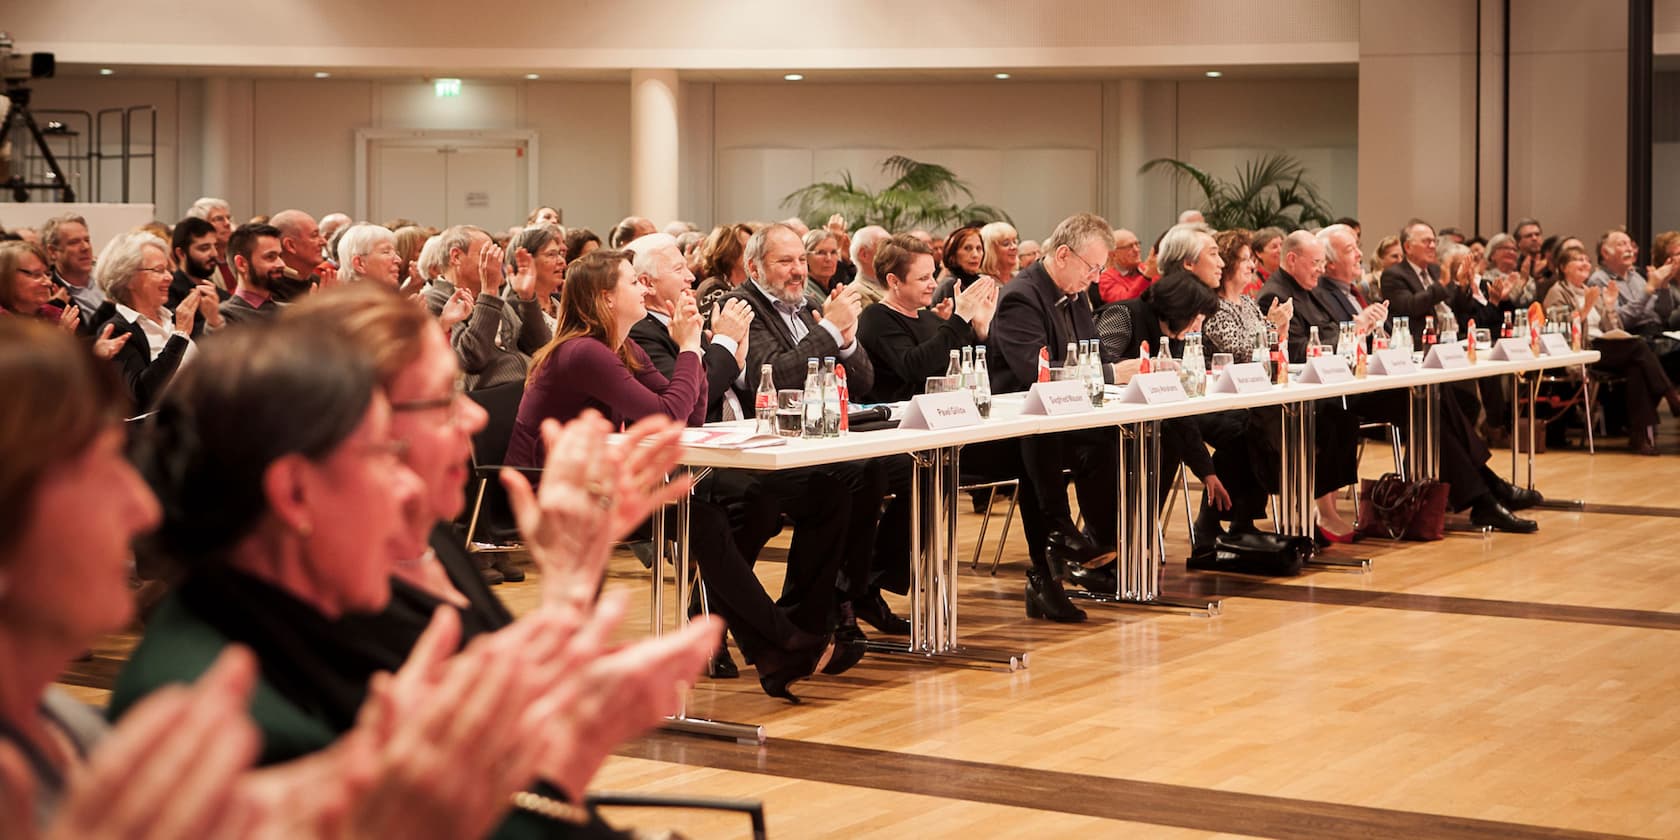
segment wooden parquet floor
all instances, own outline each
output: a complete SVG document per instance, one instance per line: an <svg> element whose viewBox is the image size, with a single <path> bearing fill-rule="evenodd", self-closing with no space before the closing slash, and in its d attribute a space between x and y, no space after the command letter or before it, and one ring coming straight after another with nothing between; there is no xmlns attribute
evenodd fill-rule
<svg viewBox="0 0 1680 840"><path fill-rule="evenodd" d="M996 577L962 566L959 613L965 642L1031 650L1030 669L1005 674L874 655L848 674L800 683L801 706L764 697L750 667L736 680L702 680L691 696L692 715L765 725L772 740L762 748L658 731L625 746L596 779L600 790L763 799L773 837L1680 837L1680 547L1680 443L1669 431L1666 458L1640 458L1612 440L1595 455L1557 450L1537 459L1537 485L1548 497L1585 499L1588 511L1540 510L1538 535L1449 535L1443 542L1339 546L1334 552L1374 558L1371 572L1312 571L1292 580L1185 574L1183 514L1169 520L1167 591L1224 597L1219 617L1084 604L1092 618L1083 625L1057 625L1023 618L1024 545L1016 528ZM643 826L674 825L695 837L743 836L744 820L701 813L623 810L613 820ZM95 703L133 638L113 637L65 680ZM647 595L648 574L628 554L615 558L608 583ZM535 576L498 590L519 612L536 600ZM769 585L780 575L780 541L759 566ZM960 545L968 548L979 525L964 499ZM1387 448L1373 444L1364 455L1367 474L1388 463ZM1504 473L1509 452L1500 450L1492 466Z"/></svg>

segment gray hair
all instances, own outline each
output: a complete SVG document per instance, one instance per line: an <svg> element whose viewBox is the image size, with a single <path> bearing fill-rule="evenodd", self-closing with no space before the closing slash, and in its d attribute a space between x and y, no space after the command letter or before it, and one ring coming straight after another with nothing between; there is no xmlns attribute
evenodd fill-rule
<svg viewBox="0 0 1680 840"><path fill-rule="evenodd" d="M1181 223L1173 226L1164 234L1157 248L1157 265L1163 274L1169 271L1183 270L1184 263L1196 260L1208 243L1203 241L1204 236L1211 238L1212 230L1207 225L1200 223Z"/></svg>
<svg viewBox="0 0 1680 840"><path fill-rule="evenodd" d="M641 236L625 244L624 249L633 252L634 256L632 263L633 270L639 275L653 276L659 273L663 267L658 263L655 253L667 247L677 248L677 239L666 233L655 233ZM678 248L678 258L681 259L681 252Z"/></svg>
<svg viewBox="0 0 1680 840"><path fill-rule="evenodd" d="M441 264L440 275L446 272L450 263L450 254L457 249L465 255L469 253L475 234L491 238L487 230L471 225L455 225L446 229L440 234L441 240L437 257Z"/></svg>
<svg viewBox="0 0 1680 840"><path fill-rule="evenodd" d="M517 267L517 251L523 249L533 257L552 241L561 240L563 250L565 233L563 227L557 225L540 223L525 227L512 237L505 249L504 260L506 267L511 270Z"/></svg>
<svg viewBox="0 0 1680 840"><path fill-rule="evenodd" d="M369 279L356 272L352 260L356 257L364 257L372 253L375 248L382 244L396 245L396 235L385 227L363 222L355 224L343 230L339 237L336 250L341 276L347 281L359 281Z"/></svg>
<svg viewBox="0 0 1680 840"><path fill-rule="evenodd" d="M1508 246L1515 248L1517 247L1515 237L1508 233L1501 232L1496 234L1486 243L1485 252L1491 257L1492 252L1500 248Z"/></svg>
<svg viewBox="0 0 1680 840"><path fill-rule="evenodd" d="M137 231L118 235L109 242L102 251L95 265L93 280L109 299L127 305L130 299L129 289L141 270L144 249L148 247L157 249L166 259L171 250L168 244L151 232Z"/></svg>
<svg viewBox="0 0 1680 840"><path fill-rule="evenodd" d="M850 259L856 265L863 266L859 261L864 250L878 247L880 243L890 238L890 233L883 227L876 225L869 225L860 229L852 236L850 250ZM871 266L870 271L874 271Z"/></svg>
<svg viewBox="0 0 1680 840"><path fill-rule="evenodd" d="M1092 213L1079 213L1060 221L1042 246L1046 255L1053 253L1064 245L1076 252L1094 237L1102 242L1105 252L1114 250L1115 240L1113 228L1104 218Z"/></svg>
<svg viewBox="0 0 1680 840"><path fill-rule="evenodd" d="M1315 235L1311 232L1303 230L1298 230L1288 234L1284 237L1280 259L1298 251L1316 239Z"/></svg>
<svg viewBox="0 0 1680 840"><path fill-rule="evenodd" d="M64 225L73 223L88 228L85 217L72 213L50 217L41 229L42 245L48 249L58 247L59 232Z"/></svg>
<svg viewBox="0 0 1680 840"><path fill-rule="evenodd" d="M773 231L785 231L797 241L802 241L798 233L794 228L778 222L764 226L750 236L744 247L743 260L749 267L756 266L759 274L753 279L761 278L765 269L764 260L768 251L768 238ZM852 248L856 251L856 238ZM753 276L750 271L748 276Z"/></svg>
<svg viewBox="0 0 1680 840"><path fill-rule="evenodd" d="M695 230L691 230L678 235L675 240L680 252L686 255L692 248L705 239L705 234Z"/></svg>
<svg viewBox="0 0 1680 840"><path fill-rule="evenodd" d="M1344 224L1333 224L1317 231L1316 235L1328 254L1332 247L1331 237L1339 233L1347 236L1357 242L1357 236L1351 226Z"/></svg>
<svg viewBox="0 0 1680 840"><path fill-rule="evenodd" d="M185 216L207 220L212 210L219 209L226 211L231 215L231 207L224 199L211 197L202 197L193 202L186 212Z"/></svg>
<svg viewBox="0 0 1680 840"><path fill-rule="evenodd" d="M663 232L675 239L685 233L694 232L698 232L697 226L691 222L680 220L675 220L670 222L664 227Z"/></svg>
<svg viewBox="0 0 1680 840"><path fill-rule="evenodd" d="M830 239L834 239L838 241L836 236L833 232L823 228L813 228L803 238L802 242L804 249L808 252L813 250L824 241Z"/></svg>
<svg viewBox="0 0 1680 840"><path fill-rule="evenodd" d="M429 237L425 242L416 258L423 280L428 282L442 275L447 265L447 259L448 251L442 247L444 237L441 233Z"/></svg>

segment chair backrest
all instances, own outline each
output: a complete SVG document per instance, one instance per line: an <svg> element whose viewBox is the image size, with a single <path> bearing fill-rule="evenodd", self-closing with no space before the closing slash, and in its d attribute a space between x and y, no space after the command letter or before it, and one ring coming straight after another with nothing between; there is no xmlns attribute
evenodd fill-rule
<svg viewBox="0 0 1680 840"><path fill-rule="evenodd" d="M472 455L475 468L503 463L514 426L525 385L521 380L484 389L467 392L467 396L484 409L488 415L487 423L473 438L473 450Z"/></svg>

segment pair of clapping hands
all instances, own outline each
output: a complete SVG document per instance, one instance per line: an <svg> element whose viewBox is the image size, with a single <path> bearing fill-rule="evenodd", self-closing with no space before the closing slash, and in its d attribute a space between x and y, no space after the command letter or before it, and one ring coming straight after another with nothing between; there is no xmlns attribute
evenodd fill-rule
<svg viewBox="0 0 1680 840"><path fill-rule="evenodd" d="M542 777L580 801L588 781L613 748L672 713L718 643L723 626L715 617L694 621L680 632L619 646L610 642L628 607L622 592L595 598L612 546L655 510L689 490L689 479L664 480L680 455L680 426L663 417L638 422L618 441L609 444L610 424L593 411L564 426L547 420L541 429L549 453L537 487L510 470L503 474L517 520L543 576L543 605L505 629L479 637L459 653L460 619L453 608L440 608L400 670L374 677L355 726L326 751L284 764L253 771L262 737L246 712L257 680L257 663L243 647L231 646L195 684L163 688L135 706L70 780L46 837L418 838L482 836L506 813L512 795ZM0 822L32 838L34 780L18 750L0 743Z"/></svg>

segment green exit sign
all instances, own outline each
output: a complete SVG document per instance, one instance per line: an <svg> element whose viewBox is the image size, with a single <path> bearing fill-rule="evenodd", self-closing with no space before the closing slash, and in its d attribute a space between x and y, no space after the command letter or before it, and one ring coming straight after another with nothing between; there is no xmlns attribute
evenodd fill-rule
<svg viewBox="0 0 1680 840"><path fill-rule="evenodd" d="M462 81L458 78L437 78L434 82L434 86L435 96L440 98L449 97L455 97L460 95L462 86Z"/></svg>

